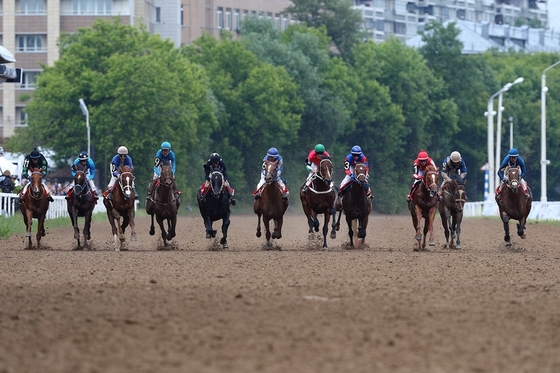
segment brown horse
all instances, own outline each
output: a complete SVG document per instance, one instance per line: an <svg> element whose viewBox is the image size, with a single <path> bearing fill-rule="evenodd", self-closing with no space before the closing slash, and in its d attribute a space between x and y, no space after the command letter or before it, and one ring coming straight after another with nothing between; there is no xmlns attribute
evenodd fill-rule
<svg viewBox="0 0 560 373"><path fill-rule="evenodd" d="M26 233L26 237L28 237L28 249L32 249L32 242L31 235L33 218L37 218L38 224L36 237L37 243L37 249L40 249L40 243L41 237L45 236L46 232L45 233L44 223L49 204L48 194L42 184L42 169L30 168L32 172L30 184L23 198L23 203L20 203L20 209L23 215L24 223L27 228Z"/></svg>
<svg viewBox="0 0 560 373"><path fill-rule="evenodd" d="M337 204L341 204L341 212L339 213L338 220L335 226L339 225L341 214L343 210L349 230L350 246L354 246L354 232L357 236L356 245L363 244L365 241L367 227L369 218L372 208L371 202L367 196L367 192L364 186L368 183L367 176L367 169L365 165L360 163L355 166L352 180L349 186L347 186L343 192L343 197L341 201L337 200Z"/></svg>
<svg viewBox="0 0 560 373"><path fill-rule="evenodd" d="M466 190L463 179L458 175L447 183L443 191L442 200L438 202L438 210L441 218L446 240L445 248L450 247L448 248L462 249L460 240L462 217L463 219L463 209L467 199ZM454 242L456 237L456 243Z"/></svg>
<svg viewBox="0 0 560 373"><path fill-rule="evenodd" d="M135 198L133 188L133 183L134 177L131 168L126 165L119 169L119 173L118 180L113 187L112 201L105 197L103 202L106 208L108 219L111 225L113 237L115 241L119 240L121 250L124 246L125 237L124 236L125 228L130 224L131 232L131 241L136 241L136 234L134 228L135 206ZM120 221L122 216L123 222Z"/></svg>
<svg viewBox="0 0 560 373"><path fill-rule="evenodd" d="M161 165L160 177L156 181L152 196L148 196L146 203L146 211L151 217L151 223L149 232L150 236L155 234L154 215L160 228L163 241L165 248L167 245L167 241L171 240L175 237L176 233L177 214L180 204L180 199L173 190L174 180L172 169L169 161L164 161ZM165 220L167 223L167 233L164 225Z"/></svg>
<svg viewBox="0 0 560 373"><path fill-rule="evenodd" d="M414 251L419 251L426 250L426 240L429 231L429 246L434 246L433 237L433 226L435 215L437 208L437 200L438 182L439 178L438 173L438 169L433 166L428 165L421 182L416 187L411 196L411 202L408 202L409 212L410 210L414 228L416 232L415 238L418 244ZM422 240L421 224L422 218L424 218L423 241Z"/></svg>
<svg viewBox="0 0 560 373"><path fill-rule="evenodd" d="M282 235L283 216L287 209L289 204L288 199L284 200L279 186L277 182L277 174L278 160L275 161L265 160L263 165L265 176L265 185L260 198L254 201L254 213L258 215L258 222L256 236L261 238L261 214L266 233L266 248L272 247L270 239L280 239ZM274 227L273 233L270 230L269 221L273 219Z"/></svg>
<svg viewBox="0 0 560 373"><path fill-rule="evenodd" d="M95 206L95 201L87 179L88 177L85 172L86 167L80 164L73 166L75 167L74 186L69 194L67 208L74 230L74 239L76 239L78 243L78 247L81 247L80 236L80 231L78 223L78 217L85 217L83 232L83 247L86 251L88 247L88 242L91 238L90 230L92 218L92 213Z"/></svg>
<svg viewBox="0 0 560 373"><path fill-rule="evenodd" d="M323 249L327 250L327 244L326 239L328 231L328 226L331 216L336 214L334 203L336 196L336 192L332 185L332 170L333 166L330 158L321 160L317 171L312 177L311 185L305 194L303 190L305 183L300 187L300 197L303 209L308 221L309 229L309 240L314 238L313 230L318 233L319 227L318 214L324 214L324 223L322 231L323 235Z"/></svg>
<svg viewBox="0 0 560 373"><path fill-rule="evenodd" d="M522 239L526 238L525 227L527 218L531 210L532 204L532 190L527 185L527 194L519 190L521 186L520 171L519 167L508 167L505 171L507 178L507 183L495 197L499 210L505 233L504 238L508 247L512 245L509 228L509 220L513 219L518 221L517 228L517 233Z"/></svg>

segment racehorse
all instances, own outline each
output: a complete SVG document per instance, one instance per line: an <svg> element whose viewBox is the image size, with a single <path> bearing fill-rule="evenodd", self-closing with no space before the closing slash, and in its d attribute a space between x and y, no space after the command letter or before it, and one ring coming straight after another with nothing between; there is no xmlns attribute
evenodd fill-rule
<svg viewBox="0 0 560 373"><path fill-rule="evenodd" d="M308 221L309 229L309 239L314 239L313 228L317 233L319 230L319 222L317 216L319 214L324 214L324 223L322 231L323 235L323 249L326 250L327 246L326 238L328 230L328 225L332 214L334 219L336 211L334 207L334 203L336 196L336 191L332 187L332 163L330 158L321 160L317 171L312 177L312 181L307 193L304 194L303 190L305 183L300 187L300 197L303 209Z"/></svg>
<svg viewBox="0 0 560 373"><path fill-rule="evenodd" d="M78 217L85 217L83 232L83 244L84 250L87 250L88 242L91 238L91 234L90 230L92 218L92 213L95 206L95 201L93 197L92 192L89 186L88 177L85 172L86 167L79 164L74 166L75 168L74 185L68 198L67 208L74 230L74 239L76 239L78 243L78 247L80 247L80 231L78 223Z"/></svg>
<svg viewBox="0 0 560 373"><path fill-rule="evenodd" d="M211 189L204 199L199 193L198 198L199 209L204 222L206 233L206 238L210 239L216 237L217 231L212 228L213 221L222 220L222 237L220 240L223 250L229 248L227 241L228 228L230 224L230 205L228 193L224 189L224 177L222 172L216 170L210 173L210 179Z"/></svg>
<svg viewBox="0 0 560 373"><path fill-rule="evenodd" d="M443 191L442 199L438 203L438 210L441 218L446 240L445 248L450 247L448 248L462 249L460 240L461 228L461 224L463 216L463 209L467 199L464 181L460 175L456 175L452 180L447 183ZM454 242L456 237L456 243Z"/></svg>
<svg viewBox="0 0 560 373"><path fill-rule="evenodd" d="M265 235L267 241L265 246L269 249L272 245L270 239L280 239L282 236L283 217L289 205L288 199L284 200L282 196L282 192L277 182L277 172L278 160L275 161L265 160L263 164L263 171L265 174L265 185L260 198L254 201L254 213L258 215L258 222L256 236L261 238L261 215L266 232ZM273 219L274 227L273 233L270 230L269 221Z"/></svg>
<svg viewBox="0 0 560 373"><path fill-rule="evenodd" d="M527 184L527 196L523 191L519 191L521 182L520 175L520 171L519 167L507 167L505 173L507 176L507 183L496 196L496 201L499 207L499 211L505 233L504 238L507 247L512 245L509 228L509 220L513 219L518 221L517 228L517 233L522 239L526 238L525 228L526 221L532 206L532 192Z"/></svg>
<svg viewBox="0 0 560 373"><path fill-rule="evenodd" d="M180 205L180 199L173 190L174 180L172 169L169 161L165 161L161 163L161 171L159 177L156 181L153 190L153 194L149 196L146 202L146 211L151 217L151 223L149 232L150 236L155 234L154 215L161 230L161 236L163 240L164 246L167 246L167 241L173 239L176 234L177 213ZM167 233L164 226L164 222L167 222Z"/></svg>
<svg viewBox="0 0 560 373"><path fill-rule="evenodd" d="M23 215L24 223L27 228L26 233L26 237L28 237L28 249L32 249L32 242L31 235L33 218L37 218L38 224L36 237L37 243L37 249L40 249L40 243L41 237L45 236L46 232L45 233L44 223L49 204L48 194L42 184L42 169L30 168L31 176L30 184L23 198L23 203L20 203L20 210Z"/></svg>
<svg viewBox="0 0 560 373"><path fill-rule="evenodd" d="M339 215L336 224L332 223L335 227L339 226L342 211L344 211L349 230L350 246L354 246L354 240L353 236L355 231L358 239L356 244L365 243L367 225L372 208L371 202L367 196L367 192L364 186L367 182L367 169L365 165L360 163L355 166L353 177L351 183L347 186L343 192L343 197L341 203L337 198L337 208L340 203Z"/></svg>
<svg viewBox="0 0 560 373"><path fill-rule="evenodd" d="M439 178L438 174L438 170L435 166L428 165L422 180L417 186L411 196L411 200L408 205L412 218L414 228L416 232L415 238L418 243L418 247L413 250L418 251L426 250L426 242L427 234L429 231L429 246L434 246L433 237L433 226L435 215L437 208L437 200L438 182ZM422 242L421 224L422 218L424 218L423 240Z"/></svg>
<svg viewBox="0 0 560 373"><path fill-rule="evenodd" d="M127 164L119 169L119 173L117 183L113 186L112 201L105 197L103 202L106 207L108 219L111 225L114 240L117 241L117 236L120 243L120 248L124 247L125 236L124 236L125 228L130 224L131 232L131 241L136 241L136 234L134 228L135 206L135 197L133 189L133 183L134 177L131 169ZM123 218L122 224L121 217Z"/></svg>

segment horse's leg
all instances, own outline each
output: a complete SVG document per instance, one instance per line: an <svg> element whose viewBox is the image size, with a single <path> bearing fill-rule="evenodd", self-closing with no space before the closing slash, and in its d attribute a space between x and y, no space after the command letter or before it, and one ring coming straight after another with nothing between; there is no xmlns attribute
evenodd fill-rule
<svg viewBox="0 0 560 373"><path fill-rule="evenodd" d="M434 226L433 228L435 217L435 215L437 208L435 205L429 212L429 221L427 222L429 234L429 246L435 246L435 242L433 240L433 232Z"/></svg>
<svg viewBox="0 0 560 373"><path fill-rule="evenodd" d="M336 209L334 206L331 210L332 220L332 228L330 238L332 239L336 239L336 232L339 228L339 224L340 216L339 214L339 219L337 223L336 216ZM342 209L340 212L341 215L342 211Z"/></svg>
<svg viewBox="0 0 560 373"><path fill-rule="evenodd" d="M130 208L132 209L128 210L128 225L130 225L131 233L131 241L137 241L135 229L134 216L135 218L135 212L134 208Z"/></svg>
<svg viewBox="0 0 560 373"><path fill-rule="evenodd" d="M457 213L456 226L456 236L457 234L456 243L456 249L461 249L460 235L461 231L461 225L463 216L463 212L459 212Z"/></svg>
<svg viewBox="0 0 560 373"><path fill-rule="evenodd" d="M325 212L324 215L324 224L322 229L323 237L323 249L326 250L327 248L327 236L329 228L330 216L331 215L327 212Z"/></svg>
<svg viewBox="0 0 560 373"><path fill-rule="evenodd" d="M161 235L163 241L164 247L167 246L167 233L165 227L164 220L160 215L156 215L156 220L158 224L160 229Z"/></svg>
<svg viewBox="0 0 560 373"><path fill-rule="evenodd" d="M416 231L415 239L417 240L418 247L413 251L420 251L422 250L422 246L421 242L422 238L421 228L422 216L422 212L420 207L416 206L414 208L413 220L413 224Z"/></svg>
<svg viewBox="0 0 560 373"><path fill-rule="evenodd" d="M353 234L353 226L352 220L350 217L350 215L346 215L346 220L348 227L348 233L350 241L350 246L354 247Z"/></svg>
<svg viewBox="0 0 560 373"><path fill-rule="evenodd" d="M504 241L506 242L506 246L510 246L512 245L509 228L509 218L505 212L502 216L502 220L505 234L504 235Z"/></svg>
<svg viewBox="0 0 560 373"><path fill-rule="evenodd" d="M38 221L38 226L36 235L37 243L37 247L38 251L40 249L40 245L41 237L45 236L44 224L45 216L43 215L37 219Z"/></svg>
<svg viewBox="0 0 560 373"><path fill-rule="evenodd" d="M149 234L153 236L155 233L154 216L154 214L150 214L151 218L151 223L149 231Z"/></svg>
<svg viewBox="0 0 560 373"><path fill-rule="evenodd" d="M227 213L224 217L222 223L222 232L223 236L220 241L220 244L222 244L223 249L227 249L229 247L227 242L227 238L228 230L230 224L230 220L229 213Z"/></svg>
<svg viewBox="0 0 560 373"><path fill-rule="evenodd" d="M213 223L212 219L208 214L204 219L205 226L206 232L206 238L209 239L215 238L216 234L216 230L213 230Z"/></svg>
<svg viewBox="0 0 560 373"><path fill-rule="evenodd" d="M266 245L267 247L271 247L272 245L270 239L271 239L271 235L269 223L269 218L263 216L263 223L266 231L265 236L267 241Z"/></svg>
<svg viewBox="0 0 560 373"><path fill-rule="evenodd" d="M168 237L169 240L173 239L176 235L176 231L177 217L176 212L168 221L169 226Z"/></svg>
<svg viewBox="0 0 560 373"><path fill-rule="evenodd" d="M517 225L517 235L523 239L527 238L526 237L525 229L526 221L526 217L523 217L519 222Z"/></svg>
<svg viewBox="0 0 560 373"><path fill-rule="evenodd" d="M282 236L283 216L284 215L281 215L276 221L275 219L275 223L277 226L276 233L277 237L275 238L280 239Z"/></svg>
<svg viewBox="0 0 560 373"><path fill-rule="evenodd" d="M260 238L261 236L261 214L258 214L258 222L256 234L256 237Z"/></svg>
<svg viewBox="0 0 560 373"><path fill-rule="evenodd" d="M456 247L455 244L456 235L457 223L457 212L456 212L450 216L450 228L451 242L451 246L449 247Z"/></svg>
<svg viewBox="0 0 560 373"><path fill-rule="evenodd" d="M26 235L28 238L28 248L32 250L32 238L31 240L32 232L32 224L33 222L32 211L28 208L25 213L24 218L26 226Z"/></svg>
<svg viewBox="0 0 560 373"><path fill-rule="evenodd" d="M364 218L360 219L359 220L358 236L361 240L361 244L365 243L366 232L369 218L367 214Z"/></svg>

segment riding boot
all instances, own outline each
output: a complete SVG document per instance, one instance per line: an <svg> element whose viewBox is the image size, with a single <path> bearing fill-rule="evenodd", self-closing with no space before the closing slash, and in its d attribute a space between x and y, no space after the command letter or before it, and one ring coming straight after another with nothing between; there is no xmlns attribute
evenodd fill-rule
<svg viewBox="0 0 560 373"><path fill-rule="evenodd" d="M135 199L139 199L139 196L135 188L133 188L133 194L134 192Z"/></svg>
<svg viewBox="0 0 560 373"><path fill-rule="evenodd" d="M50 202L54 202L54 200L52 196L50 195L48 195L48 199Z"/></svg>
<svg viewBox="0 0 560 373"><path fill-rule="evenodd" d="M112 188L108 193L106 198L111 201L112 201L113 197L113 195Z"/></svg>
<svg viewBox="0 0 560 373"><path fill-rule="evenodd" d="M367 196L369 199L373 199L374 197L372 193L371 194L371 190L369 187L367 190Z"/></svg>
<svg viewBox="0 0 560 373"><path fill-rule="evenodd" d="M409 193L406 197L406 201L409 202L411 202L411 196Z"/></svg>
<svg viewBox="0 0 560 373"><path fill-rule="evenodd" d="M236 201L233 195L230 194L230 196L229 200L231 204L231 205L235 206L236 205Z"/></svg>
<svg viewBox="0 0 560 373"><path fill-rule="evenodd" d="M94 200L98 200L99 198L98 191L96 190L93 191L94 196L93 198Z"/></svg>

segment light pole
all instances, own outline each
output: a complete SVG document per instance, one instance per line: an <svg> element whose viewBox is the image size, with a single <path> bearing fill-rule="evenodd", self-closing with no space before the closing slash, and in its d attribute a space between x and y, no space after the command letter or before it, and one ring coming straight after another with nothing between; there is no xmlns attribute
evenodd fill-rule
<svg viewBox="0 0 560 373"><path fill-rule="evenodd" d="M546 173L547 165L550 164L550 161L546 159L546 92L549 90L546 86L546 72L552 68L560 64L560 60L555 63L544 69L542 75L541 98L541 165L541 202L547 202L547 177Z"/></svg>
<svg viewBox="0 0 560 373"><path fill-rule="evenodd" d="M79 100L79 104L81 109L84 116L86 116L87 137L87 143L88 143L87 147L88 155L91 156L90 136L89 114L89 113L88 109L83 99L81 97Z"/></svg>
<svg viewBox="0 0 560 373"><path fill-rule="evenodd" d="M497 176L497 172L501 164L501 146L502 116L502 112L504 108L502 106L502 99L503 93L509 90L513 86L517 84L522 83L524 79L523 77L518 77L514 82L508 83L500 90L498 101L497 120L496 145L495 174L494 172L495 181L495 185L499 185L499 177Z"/></svg>
<svg viewBox="0 0 560 373"><path fill-rule="evenodd" d="M508 119L510 124L510 149L513 148L513 117L510 116Z"/></svg>

